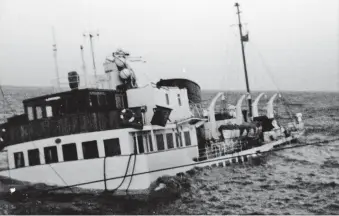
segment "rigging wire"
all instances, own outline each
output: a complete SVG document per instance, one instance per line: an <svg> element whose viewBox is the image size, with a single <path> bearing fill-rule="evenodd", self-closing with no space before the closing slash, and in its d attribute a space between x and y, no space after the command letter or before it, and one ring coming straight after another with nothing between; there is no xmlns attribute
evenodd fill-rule
<svg viewBox="0 0 339 216"><path fill-rule="evenodd" d="M281 96L282 100L283 98L284 105L285 105L287 109L291 119L293 118L292 111L292 110L289 105L290 103L290 102L287 98L282 95L282 92L276 82L271 72L271 71L268 66L264 60L264 58L259 50L254 43L249 41L248 43L256 50L263 65L265 69L264 71L266 72L276 87Z"/></svg>

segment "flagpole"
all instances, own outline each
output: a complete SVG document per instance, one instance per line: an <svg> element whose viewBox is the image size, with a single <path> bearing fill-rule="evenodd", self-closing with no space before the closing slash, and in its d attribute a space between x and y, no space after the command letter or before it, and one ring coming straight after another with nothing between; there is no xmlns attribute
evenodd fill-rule
<svg viewBox="0 0 339 216"><path fill-rule="evenodd" d="M249 117L252 117L252 105L251 95L250 91L248 78L247 71L246 60L244 48L244 41L248 41L248 35L244 36L243 35L242 30L242 26L240 16L239 4L237 3L235 3L235 7L237 7L237 11L239 24L240 39L241 43L242 53L244 68L246 83L247 90L248 96L247 101L248 99L249 113Z"/></svg>

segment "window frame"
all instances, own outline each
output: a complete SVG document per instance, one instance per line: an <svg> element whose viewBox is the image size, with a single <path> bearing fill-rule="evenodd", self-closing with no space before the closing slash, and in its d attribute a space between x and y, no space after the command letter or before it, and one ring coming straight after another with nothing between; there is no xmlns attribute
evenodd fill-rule
<svg viewBox="0 0 339 216"><path fill-rule="evenodd" d="M15 152L13 153L14 163L15 168L18 168L25 167L25 157L23 152L22 151L20 152ZM19 163L22 165L18 165L17 160L18 159L16 155L21 155L21 162L23 163Z"/></svg>
<svg viewBox="0 0 339 216"><path fill-rule="evenodd" d="M181 132L177 132L176 134L175 132L175 136L177 147L179 148L183 147L182 135Z"/></svg>
<svg viewBox="0 0 339 216"><path fill-rule="evenodd" d="M166 150L165 145L164 137L163 134L157 134L155 135L157 146L157 151L162 151ZM157 141L159 141L158 137L160 137L161 136L162 143L163 149L160 149L159 146L159 142Z"/></svg>
<svg viewBox="0 0 339 216"><path fill-rule="evenodd" d="M190 131L184 131L185 146L191 146L192 144L191 140ZM189 141L189 142L187 142L187 137ZM188 135L188 136L185 135L189 134ZM186 143L190 143L188 144Z"/></svg>
<svg viewBox="0 0 339 216"><path fill-rule="evenodd" d="M58 151L57 146L46 146L48 147L44 147L44 152L45 164L58 163L59 161ZM53 158L53 151L51 154L52 157L50 159L46 159L48 158L47 155L48 152L46 151L50 150L54 150L55 148L55 154L56 152L55 156L57 157Z"/></svg>
<svg viewBox="0 0 339 216"><path fill-rule="evenodd" d="M76 143L66 143L68 144L64 144L62 145L63 161L66 162L75 161L79 160L78 152L77 151L77 147ZM75 146L76 159L67 159L66 161L65 157L66 159L65 154L65 148L69 147L67 146Z"/></svg>
<svg viewBox="0 0 339 216"><path fill-rule="evenodd" d="M169 105L170 105L170 103L169 94L167 93L165 93L166 100L166 104Z"/></svg>
<svg viewBox="0 0 339 216"><path fill-rule="evenodd" d="M177 94L178 101L178 105L181 106L182 106L181 95L179 94Z"/></svg>
<svg viewBox="0 0 339 216"><path fill-rule="evenodd" d="M81 143L83 154L83 159L92 159L99 158L99 153L98 144L97 140L93 140L89 141L85 141ZM93 147L93 150L91 146L90 148L89 146L91 145L95 146L96 151L95 152ZM86 149L88 146L89 148L90 150L91 151L87 151ZM89 152L91 153L86 153Z"/></svg>
<svg viewBox="0 0 339 216"><path fill-rule="evenodd" d="M28 165L31 166L41 165L40 152L39 148L34 148L36 149L30 149L27 151L28 159ZM37 158L34 157L38 156L37 157ZM37 155L34 155L35 154Z"/></svg>
<svg viewBox="0 0 339 216"><path fill-rule="evenodd" d="M119 138L109 138L111 139L107 139L103 140L105 155L105 157L111 157L121 155L121 147ZM112 145L112 147L114 145L117 144L119 151L116 151L120 153L115 154L114 152L111 154L107 154L108 152L108 146L109 146ZM117 142L113 142L113 143L113 145L112 144L112 143L109 143L109 141L114 141L112 140L116 141L117 139ZM114 150L116 150L115 147Z"/></svg>
<svg viewBox="0 0 339 216"><path fill-rule="evenodd" d="M175 148L174 141L173 133L166 133L166 139L167 145L167 149L174 149ZM171 148L169 144L169 143L169 139L171 142ZM169 138L170 135L170 140Z"/></svg>

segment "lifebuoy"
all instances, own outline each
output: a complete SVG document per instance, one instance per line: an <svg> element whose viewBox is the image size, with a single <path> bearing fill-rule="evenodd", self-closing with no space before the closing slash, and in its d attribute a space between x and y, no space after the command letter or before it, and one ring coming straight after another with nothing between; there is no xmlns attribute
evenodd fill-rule
<svg viewBox="0 0 339 216"><path fill-rule="evenodd" d="M120 117L121 119L129 122L133 122L135 119L135 115L133 111L129 109L123 109L121 112Z"/></svg>

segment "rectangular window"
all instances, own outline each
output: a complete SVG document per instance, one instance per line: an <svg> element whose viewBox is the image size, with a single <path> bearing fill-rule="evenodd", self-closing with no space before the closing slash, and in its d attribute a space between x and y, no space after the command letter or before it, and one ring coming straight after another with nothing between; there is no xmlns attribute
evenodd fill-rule
<svg viewBox="0 0 339 216"><path fill-rule="evenodd" d="M139 135L140 136L137 136L138 145L139 153L144 153L145 151L144 152L143 140L143 136Z"/></svg>
<svg viewBox="0 0 339 216"><path fill-rule="evenodd" d="M182 106L180 94L177 94L178 100L179 107L180 106Z"/></svg>
<svg viewBox="0 0 339 216"><path fill-rule="evenodd" d="M97 141L93 140L95 141L90 141L84 142L82 143L83 153L84 159L89 159L98 158L99 156L97 144Z"/></svg>
<svg viewBox="0 0 339 216"><path fill-rule="evenodd" d="M184 132L185 144L186 146L190 146L191 144L190 133L191 132L188 131Z"/></svg>
<svg viewBox="0 0 339 216"><path fill-rule="evenodd" d="M69 161L78 160L77 150L76 145L75 143L70 143L72 144L66 144L62 145L62 146L64 161Z"/></svg>
<svg viewBox="0 0 339 216"><path fill-rule="evenodd" d="M167 133L166 135L167 145L168 149L170 149L174 148L173 135L172 133Z"/></svg>
<svg viewBox="0 0 339 216"><path fill-rule="evenodd" d="M179 132L180 133L176 133L176 139L177 147L182 147L183 145L182 144L181 133Z"/></svg>
<svg viewBox="0 0 339 216"><path fill-rule="evenodd" d="M38 107L37 105L36 110L37 119L41 119L43 116L42 109L39 105Z"/></svg>
<svg viewBox="0 0 339 216"><path fill-rule="evenodd" d="M53 115L52 107L50 106L46 106L46 117L52 117Z"/></svg>
<svg viewBox="0 0 339 216"><path fill-rule="evenodd" d="M106 157L118 155L121 155L121 150L120 145L119 138L112 138L114 139L110 139L104 140L105 155Z"/></svg>
<svg viewBox="0 0 339 216"><path fill-rule="evenodd" d="M34 116L33 109L32 107L27 107L27 111L28 119L30 120L34 120Z"/></svg>
<svg viewBox="0 0 339 216"><path fill-rule="evenodd" d="M170 104L169 97L168 93L164 94L166 95L166 102L168 106Z"/></svg>
<svg viewBox="0 0 339 216"><path fill-rule="evenodd" d="M40 158L39 149L31 149L33 150L28 150L28 154L29 166L40 165Z"/></svg>
<svg viewBox="0 0 339 216"><path fill-rule="evenodd" d="M55 146L51 146L53 147L46 147L44 148L45 162L47 164L53 163L57 163L58 161L57 147Z"/></svg>
<svg viewBox="0 0 339 216"><path fill-rule="evenodd" d="M164 142L163 134L157 134L156 136L157 146L158 150L164 150L165 149Z"/></svg>
<svg viewBox="0 0 339 216"><path fill-rule="evenodd" d="M15 167L17 168L24 167L25 165L24 156L23 152L16 152L15 154L14 152Z"/></svg>
<svg viewBox="0 0 339 216"><path fill-rule="evenodd" d="M148 140L150 152L153 152L154 151L153 148L152 136L150 135L148 135Z"/></svg>
<svg viewBox="0 0 339 216"><path fill-rule="evenodd" d="M115 97L116 107L117 109L121 109L124 108L124 104L123 97L122 95L116 94Z"/></svg>

